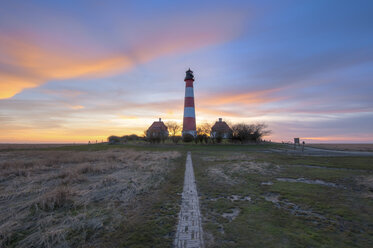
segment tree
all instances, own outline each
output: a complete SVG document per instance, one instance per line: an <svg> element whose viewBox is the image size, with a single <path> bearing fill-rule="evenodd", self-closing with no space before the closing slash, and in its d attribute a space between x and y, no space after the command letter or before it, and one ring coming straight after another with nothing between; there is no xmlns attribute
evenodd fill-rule
<svg viewBox="0 0 373 248"><path fill-rule="evenodd" d="M210 134L212 125L209 123L206 122L199 125L198 125L196 130L197 132L197 137L196 137L199 142L202 143L204 140L207 145L209 138Z"/></svg>
<svg viewBox="0 0 373 248"><path fill-rule="evenodd" d="M270 130L266 130L268 127L269 126L264 123L257 123L259 124L254 124L252 128L253 131L252 136L252 140L256 142L261 141L261 140L263 137L268 135L271 134L272 131Z"/></svg>
<svg viewBox="0 0 373 248"><path fill-rule="evenodd" d="M270 134L272 130L266 130L268 126L267 125L263 123L255 124L251 124L239 123L241 124L236 124L232 126L233 133L232 138L233 141L238 141L242 143L253 142L257 142L261 141L262 137L263 137Z"/></svg>
<svg viewBox="0 0 373 248"><path fill-rule="evenodd" d="M180 132L182 129L181 125L176 122L171 121L164 124L167 126L170 135L173 142L173 143L177 144L180 140L181 139L180 136L177 136Z"/></svg>

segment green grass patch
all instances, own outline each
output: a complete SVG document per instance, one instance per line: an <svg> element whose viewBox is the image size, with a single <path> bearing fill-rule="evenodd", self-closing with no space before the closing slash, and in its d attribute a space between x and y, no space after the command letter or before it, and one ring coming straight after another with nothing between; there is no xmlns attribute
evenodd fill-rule
<svg viewBox="0 0 373 248"><path fill-rule="evenodd" d="M303 156L291 155L276 153L267 153L265 154L256 154L256 160L260 162L260 161L269 162L281 165L305 165L326 167L333 168L349 169L366 170L373 170L373 156Z"/></svg>
<svg viewBox="0 0 373 248"><path fill-rule="evenodd" d="M369 170L371 157L323 157L297 156L275 153L261 153L253 150L241 152L246 155L248 161L278 165L279 167L267 166L265 170L257 173L249 170L235 171L229 171L230 166L245 161L245 156L239 156L239 150L234 156L236 160L230 159L232 153L223 151L216 153L212 151L193 153L193 158L198 190L201 197L201 210L205 220L203 225L206 236L206 247L368 247L373 241L373 202L369 199L362 196L353 178L371 173L360 170ZM295 204L303 210L325 217L321 219L315 215L296 216L288 209L265 200L266 194L278 194L280 200ZM302 183L279 182L275 179L280 177L289 178L298 178L317 179L340 184L347 187L337 188L326 186ZM215 168L223 172L236 183L229 184L208 172ZM211 200L217 197L226 197L230 195L250 196L252 201L231 201L226 198ZM234 208L239 208L240 212L236 219L231 221L221 216ZM306 167L297 165L314 165L322 167ZM262 185L262 182L273 182L273 185ZM343 170L330 168L346 168L359 170Z"/></svg>

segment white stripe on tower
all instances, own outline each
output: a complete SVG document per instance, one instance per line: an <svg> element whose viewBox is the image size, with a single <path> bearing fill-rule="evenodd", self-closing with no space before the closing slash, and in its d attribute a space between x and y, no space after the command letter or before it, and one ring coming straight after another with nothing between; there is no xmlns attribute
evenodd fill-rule
<svg viewBox="0 0 373 248"><path fill-rule="evenodd" d="M185 107L184 110L184 117L194 117L195 119L195 108L193 107Z"/></svg>
<svg viewBox="0 0 373 248"><path fill-rule="evenodd" d="M185 93L185 97L193 97L194 99L194 91L193 87L186 87Z"/></svg>

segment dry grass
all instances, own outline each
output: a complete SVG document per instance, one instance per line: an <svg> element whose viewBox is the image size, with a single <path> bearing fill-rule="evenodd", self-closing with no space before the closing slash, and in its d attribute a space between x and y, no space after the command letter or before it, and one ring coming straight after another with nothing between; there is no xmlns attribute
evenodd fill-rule
<svg viewBox="0 0 373 248"><path fill-rule="evenodd" d="M307 146L318 148L334 150L351 151L358 151L373 152L373 144L308 144Z"/></svg>
<svg viewBox="0 0 373 248"><path fill-rule="evenodd" d="M54 210L65 206L71 202L72 202L72 199L73 195L70 189L66 187L62 186L56 188L51 191L46 193L42 196L40 198L37 203L37 205L40 209L45 210Z"/></svg>
<svg viewBox="0 0 373 248"><path fill-rule="evenodd" d="M9 150L16 150L35 149L40 149L47 148L60 147L68 145L70 146L73 145L79 145L77 144L0 144L0 151Z"/></svg>
<svg viewBox="0 0 373 248"><path fill-rule="evenodd" d="M159 185L173 166L172 160L179 156L179 152L155 152L126 150L122 149L118 150L113 150L89 152L75 151L50 151L24 150L4 151L0 152L0 247L16 246L21 247L68 247L89 244L93 247L97 245L101 233L115 229L117 225L125 219L126 207L136 201L136 196L149 191Z"/></svg>
<svg viewBox="0 0 373 248"><path fill-rule="evenodd" d="M366 176L362 176L358 178L357 179L358 184L362 186L362 187L366 189L366 190L362 192L362 194L364 197L373 199L373 175L370 175Z"/></svg>
<svg viewBox="0 0 373 248"><path fill-rule="evenodd" d="M214 163L214 166L207 169L208 176L211 178L215 178L220 183L229 184L227 185L232 185L242 182L234 175L245 173L255 173L266 175L277 173L280 169L280 167L267 162L258 162L254 161L254 157L247 154L241 154L233 153L228 155L222 156L206 156L202 157L202 160L207 162Z"/></svg>

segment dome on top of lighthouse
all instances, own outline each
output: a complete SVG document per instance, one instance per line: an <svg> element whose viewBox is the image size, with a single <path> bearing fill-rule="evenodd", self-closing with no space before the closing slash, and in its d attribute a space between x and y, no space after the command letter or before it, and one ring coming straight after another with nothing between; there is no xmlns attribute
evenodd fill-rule
<svg viewBox="0 0 373 248"><path fill-rule="evenodd" d="M187 72L186 70L186 76L184 80L194 80L194 78L193 71L189 68Z"/></svg>

